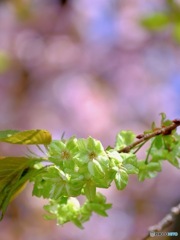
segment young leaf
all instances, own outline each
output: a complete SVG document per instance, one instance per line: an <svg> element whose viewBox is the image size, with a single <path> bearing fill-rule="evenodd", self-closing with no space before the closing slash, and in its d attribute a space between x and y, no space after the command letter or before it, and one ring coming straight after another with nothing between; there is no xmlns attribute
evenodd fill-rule
<svg viewBox="0 0 180 240"><path fill-rule="evenodd" d="M151 149L150 153L151 159L152 157L151 162L156 162L160 160L166 160L170 162L173 165L178 168L180 168L180 164L178 160L180 157L180 146L179 135L175 133L174 134L161 136L157 136L154 141L154 143Z"/></svg>
<svg viewBox="0 0 180 240"><path fill-rule="evenodd" d="M180 24L178 21L174 26L173 32L173 36L177 43L180 44Z"/></svg>
<svg viewBox="0 0 180 240"><path fill-rule="evenodd" d="M126 170L127 174L138 174L139 170L138 169L137 162L137 158L135 154L129 153L122 153L120 154L123 160L123 164L122 164L123 166Z"/></svg>
<svg viewBox="0 0 180 240"><path fill-rule="evenodd" d="M20 191L23 186L32 176L37 170L32 167L36 162L41 161L40 159L33 159L22 157L0 157L0 209L1 215L0 219L2 219L5 212L10 202Z"/></svg>
<svg viewBox="0 0 180 240"><path fill-rule="evenodd" d="M51 134L46 130L41 130L38 129L34 130L29 130L25 131L11 130L0 131L0 142L5 142L13 144L23 144L28 145L35 144L35 145L39 144L43 144L45 145L50 144L51 140Z"/></svg>
<svg viewBox="0 0 180 240"><path fill-rule="evenodd" d="M163 142L162 135L158 135L160 136L156 136L153 143L154 147L159 150L160 148L161 150L163 146Z"/></svg>
<svg viewBox="0 0 180 240"><path fill-rule="evenodd" d="M141 21L142 26L148 29L149 30L153 31L157 31L161 30L168 25L169 21L169 16L165 13L155 13L147 17L144 17Z"/></svg>
<svg viewBox="0 0 180 240"><path fill-rule="evenodd" d="M105 196L99 193L97 193L95 199L92 200L94 201L89 201L89 200L84 204L87 205L86 208L89 208L91 212L93 211L100 215L104 216L108 216L106 212L106 210L110 209L112 205L113 204L106 203L106 199Z"/></svg>
<svg viewBox="0 0 180 240"><path fill-rule="evenodd" d="M152 178L156 176L157 174L157 173L161 171L161 164L158 160L158 162L150 162L147 164L146 165L145 161L139 161L138 164L139 170L138 177L139 181L143 181L147 178Z"/></svg>
<svg viewBox="0 0 180 240"><path fill-rule="evenodd" d="M161 127L169 126L171 123L172 125L172 121L168 119L166 119L166 114L162 112L161 114L160 112L161 118Z"/></svg>

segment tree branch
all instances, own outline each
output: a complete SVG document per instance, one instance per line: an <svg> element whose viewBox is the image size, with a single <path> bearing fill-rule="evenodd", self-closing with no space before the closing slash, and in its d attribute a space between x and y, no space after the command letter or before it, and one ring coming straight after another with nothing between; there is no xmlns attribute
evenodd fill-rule
<svg viewBox="0 0 180 240"><path fill-rule="evenodd" d="M131 144L118 151L119 153L123 152L126 153L130 152L131 148L132 149L141 143L150 139L156 136L161 135L167 135L171 134L171 132L179 126L180 126L180 119L175 119L173 120L171 125L165 127L163 126L162 128L158 128L158 129L153 131L152 133L144 134L137 135L136 138L140 139Z"/></svg>
<svg viewBox="0 0 180 240"><path fill-rule="evenodd" d="M168 214L157 224L153 226L149 227L148 232L149 230L149 233L141 240L147 240L150 236L150 232L151 232L161 231L168 227L174 222L176 218L180 213L180 203L176 206L172 207L172 208L169 214Z"/></svg>

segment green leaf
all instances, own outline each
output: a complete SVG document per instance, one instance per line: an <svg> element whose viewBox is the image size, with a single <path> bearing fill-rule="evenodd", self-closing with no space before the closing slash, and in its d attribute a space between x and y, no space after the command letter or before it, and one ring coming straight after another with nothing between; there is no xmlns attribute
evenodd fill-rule
<svg viewBox="0 0 180 240"><path fill-rule="evenodd" d="M171 124L173 124L171 123L173 122L168 119L166 119L166 114L162 112L161 114L160 112L161 118L161 127L169 126Z"/></svg>
<svg viewBox="0 0 180 240"><path fill-rule="evenodd" d="M42 144L46 145L50 143L51 141L51 134L48 132L49 131L36 129L36 130L19 131L15 130L10 130L0 131L0 142L5 142L13 144L22 144L29 145L33 144L37 145L38 144Z"/></svg>
<svg viewBox="0 0 180 240"><path fill-rule="evenodd" d="M163 146L163 142L162 135L158 135L160 136L156 136L154 139L154 140L153 144L156 149L161 149Z"/></svg>
<svg viewBox="0 0 180 240"><path fill-rule="evenodd" d="M99 193L97 193L95 199L92 200L94 201L89 201L86 203L88 208L92 211L93 211L102 216L106 216L104 217L108 216L106 212L106 210L110 209L112 205L113 204L110 204L106 203L106 199L105 196Z"/></svg>
<svg viewBox="0 0 180 240"><path fill-rule="evenodd" d="M162 127L166 119L166 114L163 112L160 113L161 119L161 125Z"/></svg>
<svg viewBox="0 0 180 240"><path fill-rule="evenodd" d="M169 24L169 17L166 13L158 12L160 13L155 13L147 17L144 17L140 22L142 26L149 30L153 31L157 31L161 30Z"/></svg>
<svg viewBox="0 0 180 240"><path fill-rule="evenodd" d="M165 140L166 153L166 157L165 159L167 160L173 165L178 168L180 168L180 164L178 160L180 159L180 141L179 141L174 140L173 142L173 137L167 146L167 142ZM170 136L164 136L165 139L170 139Z"/></svg>
<svg viewBox="0 0 180 240"><path fill-rule="evenodd" d="M108 216L104 208L104 206L96 203L90 203L91 207L92 210L98 214L105 217Z"/></svg>
<svg viewBox="0 0 180 240"><path fill-rule="evenodd" d="M132 144L135 138L135 134L131 131L122 131L116 136L116 140L115 147L118 151L119 150L131 144L131 142Z"/></svg>
<svg viewBox="0 0 180 240"><path fill-rule="evenodd" d="M147 164L147 168L146 169L150 172L160 172L161 170L161 166L160 162L151 162Z"/></svg>
<svg viewBox="0 0 180 240"><path fill-rule="evenodd" d="M180 44L180 23L178 23L174 25L173 34L172 32L173 36L173 37L178 44Z"/></svg>
<svg viewBox="0 0 180 240"><path fill-rule="evenodd" d="M135 154L129 153L121 153L121 156L123 160L123 164L122 165L124 169L125 167L127 174L138 174L139 171L137 163L137 158Z"/></svg>
<svg viewBox="0 0 180 240"><path fill-rule="evenodd" d="M88 181L85 186L84 188L84 192L87 198L91 201L95 198L96 194L96 186L94 182L90 181Z"/></svg>
<svg viewBox="0 0 180 240"><path fill-rule="evenodd" d="M139 161L138 164L139 170L138 177L139 181L143 181L147 178L152 178L156 176L157 174L157 173L161 171L161 164L158 160L158 162L150 162L147 164L146 165L145 161Z"/></svg>
<svg viewBox="0 0 180 240"><path fill-rule="evenodd" d="M0 157L0 206L1 216L0 218L2 219L5 212L10 202L20 191L23 186L38 170L33 168L33 165L38 162L43 160L39 159L32 159L24 157Z"/></svg>
<svg viewBox="0 0 180 240"><path fill-rule="evenodd" d="M180 168L180 164L178 160L179 157L180 159L180 142L178 138L179 134L178 136L176 133L172 133L174 134L161 136L155 137L162 140L162 145L160 148L157 144L157 141L155 145L154 143L153 145L150 152L151 158L152 156L151 162L156 162L160 160L166 160L173 165L178 168Z"/></svg>
<svg viewBox="0 0 180 240"><path fill-rule="evenodd" d="M7 71L9 68L11 64L11 60L9 54L1 50L0 51L0 74L1 74Z"/></svg>

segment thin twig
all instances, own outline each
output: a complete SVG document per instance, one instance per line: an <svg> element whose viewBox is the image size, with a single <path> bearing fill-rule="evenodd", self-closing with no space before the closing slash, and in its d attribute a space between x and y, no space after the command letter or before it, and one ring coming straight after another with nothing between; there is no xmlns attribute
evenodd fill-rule
<svg viewBox="0 0 180 240"><path fill-rule="evenodd" d="M141 143L150 139L154 137L162 134L163 135L167 135L171 134L171 132L179 126L180 126L180 119L176 119L174 120L173 120L171 125L164 127L160 128L156 130L151 133L138 135L139 140L138 140L131 144L118 151L120 153L122 152L126 153L130 152L131 148L132 149Z"/></svg>
<svg viewBox="0 0 180 240"><path fill-rule="evenodd" d="M152 141L152 142L149 149L148 150L145 161L145 164L148 164L148 160L153 146L154 145L154 141Z"/></svg>
<svg viewBox="0 0 180 240"><path fill-rule="evenodd" d="M180 203L176 206L172 207L170 213L165 216L159 223L153 226L149 227L148 232L149 230L149 233L141 240L147 240L150 236L150 232L155 232L164 230L164 229L168 227L174 222L176 218L180 213Z"/></svg>
<svg viewBox="0 0 180 240"><path fill-rule="evenodd" d="M140 150L140 148L144 146L144 144L149 140L147 140L145 141L139 145L135 151L132 153L135 154Z"/></svg>

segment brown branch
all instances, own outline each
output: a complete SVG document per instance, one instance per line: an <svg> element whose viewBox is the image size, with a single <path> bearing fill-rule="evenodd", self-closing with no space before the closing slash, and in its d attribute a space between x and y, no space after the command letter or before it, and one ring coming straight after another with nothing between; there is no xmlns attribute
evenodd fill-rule
<svg viewBox="0 0 180 240"><path fill-rule="evenodd" d="M168 227L174 222L176 218L180 213L180 202L177 206L173 207L172 208L169 214L168 214L157 224L153 226L149 227L148 232L149 230L149 233L141 240L147 240L150 236L150 232L155 232L164 230L164 229Z"/></svg>
<svg viewBox="0 0 180 240"><path fill-rule="evenodd" d="M130 152L131 148L132 149L141 143L142 143L154 137L162 134L163 135L167 135L171 134L171 132L179 126L180 126L180 119L177 119L173 120L171 125L164 127L163 125L163 127L153 131L152 133L144 134L137 135L136 137L140 139L131 144L118 151L119 153L123 152L126 153Z"/></svg>

